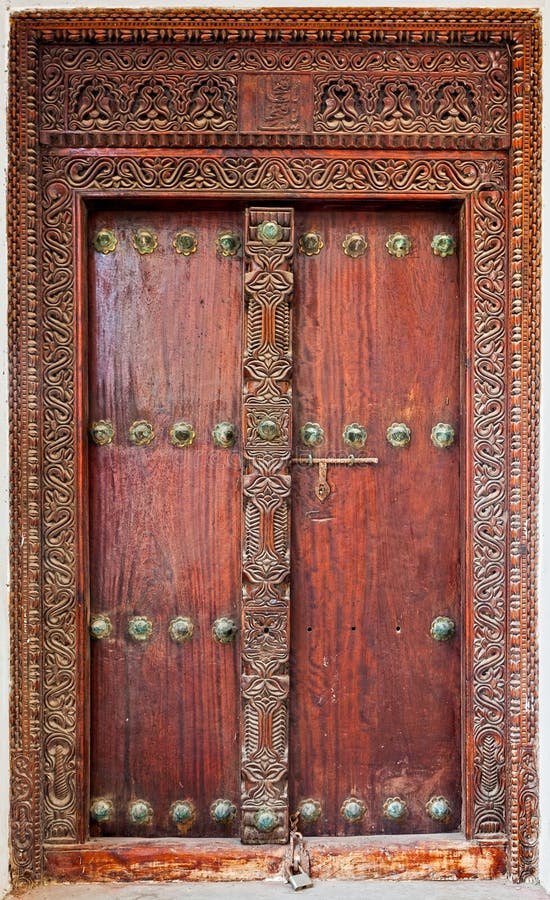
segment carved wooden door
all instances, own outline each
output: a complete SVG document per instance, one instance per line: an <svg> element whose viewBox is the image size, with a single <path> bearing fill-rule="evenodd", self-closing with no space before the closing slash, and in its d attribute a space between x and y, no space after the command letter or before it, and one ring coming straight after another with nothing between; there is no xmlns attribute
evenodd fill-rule
<svg viewBox="0 0 550 900"><path fill-rule="evenodd" d="M460 689L461 576L460 397L461 305L457 263L458 219L453 207L349 204L319 206L104 210L89 219L90 566L92 603L91 834L143 836L241 836L245 842L285 842L293 812L305 834L325 835L451 831L461 826Z"/></svg>

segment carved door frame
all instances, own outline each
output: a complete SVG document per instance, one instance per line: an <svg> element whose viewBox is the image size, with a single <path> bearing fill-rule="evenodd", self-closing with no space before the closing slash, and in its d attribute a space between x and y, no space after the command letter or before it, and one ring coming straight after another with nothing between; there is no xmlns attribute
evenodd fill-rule
<svg viewBox="0 0 550 900"><path fill-rule="evenodd" d="M466 427L464 713L464 837L418 838L397 845L390 839L312 841L313 873L323 878L347 868L357 876L458 872L464 877L494 877L505 869L517 882L536 879L538 826L536 609L539 323L540 24L531 11L282 9L254 11L74 12L21 13L13 18L11 53L10 146L10 261L12 661L11 779L13 876L15 883L37 881L45 875L68 878L208 878L215 854L218 877L260 878L278 871L285 848L274 844L252 847L229 841L116 842L87 840L86 672L87 668L85 380L84 229L87 205L100 199L237 198L255 206L274 201L281 207L303 198L457 200L462 206L463 272L467 304L467 383L464 401ZM245 672L245 696L259 722L263 715L262 686L278 678L281 704L286 703L279 647L263 659L261 678ZM243 622L245 648L256 627L245 596ZM287 640L288 595L282 592L281 635ZM259 781L272 777L259 758L255 770ZM330 118L331 104L348 96L337 118ZM272 747L284 780L287 759ZM406 96L417 104L414 117L407 113ZM200 117L206 94L212 116ZM285 576L267 571L264 581Z"/></svg>

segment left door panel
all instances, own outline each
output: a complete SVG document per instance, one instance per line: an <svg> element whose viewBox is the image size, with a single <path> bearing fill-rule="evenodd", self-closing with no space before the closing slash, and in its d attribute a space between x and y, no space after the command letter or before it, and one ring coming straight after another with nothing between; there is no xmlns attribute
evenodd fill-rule
<svg viewBox="0 0 550 900"><path fill-rule="evenodd" d="M239 643L225 619L239 625L240 609L241 411L242 258L240 249L217 243L222 231L241 236L240 211L187 209L166 211L145 209L96 211L89 218L89 458L91 634L91 834L160 837L165 835L218 836L238 834L239 760ZM223 427L220 447L212 433L219 422L235 426L235 443ZM220 641L212 628L218 621ZM183 231L193 237L176 238Z"/></svg>

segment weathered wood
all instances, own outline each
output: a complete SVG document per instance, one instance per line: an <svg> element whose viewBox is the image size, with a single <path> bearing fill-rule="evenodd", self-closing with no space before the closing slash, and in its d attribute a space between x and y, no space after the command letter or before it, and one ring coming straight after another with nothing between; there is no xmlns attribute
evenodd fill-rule
<svg viewBox="0 0 550 900"><path fill-rule="evenodd" d="M166 881L179 879L189 881L245 881L262 880L280 875L285 847L271 845L245 846L232 839L203 841L196 839L169 841L140 841L115 839L92 841L82 846L49 848L46 852L46 875L69 881ZM313 877L319 879L343 877L360 879L373 878L394 880L492 878L502 875L505 869L505 849L502 843L470 843L454 836L435 838L394 837L383 840L379 838L308 839L308 849L311 855Z"/></svg>

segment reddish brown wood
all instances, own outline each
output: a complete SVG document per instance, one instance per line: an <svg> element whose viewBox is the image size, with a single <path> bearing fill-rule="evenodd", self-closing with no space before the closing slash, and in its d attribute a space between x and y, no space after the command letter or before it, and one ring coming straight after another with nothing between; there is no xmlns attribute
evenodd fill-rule
<svg viewBox="0 0 550 900"><path fill-rule="evenodd" d="M307 421L320 422L326 437L314 456L376 456L380 465L358 468L328 466L331 495L321 504L314 495L317 471L300 465L293 469L291 713L291 808L308 796L319 800L324 810L314 834L400 833L456 830L461 821L460 695L461 596L460 455L460 358L462 309L456 257L437 258L430 247L434 235L444 232L458 236L458 218L448 207L418 209L398 205L381 207L312 208L300 212L296 232L319 231L326 245L318 256L296 255L294 410L296 453L305 453L298 430ZM424 806L433 795L447 797L454 810L447 824L433 823ZM449 642L435 642L430 635L431 621L441 614L457 622L457 636ZM429 437L433 426L448 421L456 430L456 444L445 450L435 448ZM409 425L412 435L409 448L393 448L386 442L386 428L396 421ZM354 451L343 443L342 432L353 421L367 426L366 448ZM349 231L365 235L368 245L365 255L354 260L343 254L342 241ZM367 811L361 822L346 824L339 809L351 794L363 800ZM392 233L403 232L412 240L411 254L401 260L390 256L385 244ZM382 815L385 799L398 796L408 805L407 815L393 823Z"/></svg>
<svg viewBox="0 0 550 900"><path fill-rule="evenodd" d="M116 814L95 833L157 836L179 833L169 814L172 802L191 799L197 816L188 834L230 835L238 825L216 826L209 814L210 804L219 797L239 803L239 643L220 644L212 638L212 624L221 615L239 621L240 573L240 448L216 449L211 430L219 421L240 422L241 259L216 254L216 237L223 227L243 232L239 211L186 208L171 213L149 209L95 213L89 220L90 243L98 228L111 227L118 240L116 251L106 255L90 250L90 420L110 419L116 434L110 446L89 446L91 612L108 614L113 628L110 638L92 641L91 796L112 799ZM177 419L191 423L197 433L193 446L178 448L170 443L169 428ZM141 418L153 424L156 436L149 446L137 447L129 442L128 426ZM195 625L192 639L178 645L168 636L169 623L174 616L189 616ZM158 236L158 250L141 256L131 244L134 231L149 226ZM183 227L197 231L198 251L187 257L174 252L173 237ZM131 639L127 631L130 616L147 616L153 625L152 639L141 644ZM143 798L154 808L151 825L132 825L128 815L129 802Z"/></svg>
<svg viewBox="0 0 550 900"><path fill-rule="evenodd" d="M82 846L49 848L46 852L46 873L51 877L71 881L130 881L145 880L164 881L175 880L198 881L251 881L279 875L285 848L278 846L245 846L234 840L138 841L120 840L92 841ZM313 878L320 879L344 877L351 879L386 878L393 880L495 878L503 874L505 869L505 850L503 844L495 842L469 843L455 836L429 839L394 837L382 841L378 838L308 839L308 849L311 855Z"/></svg>

